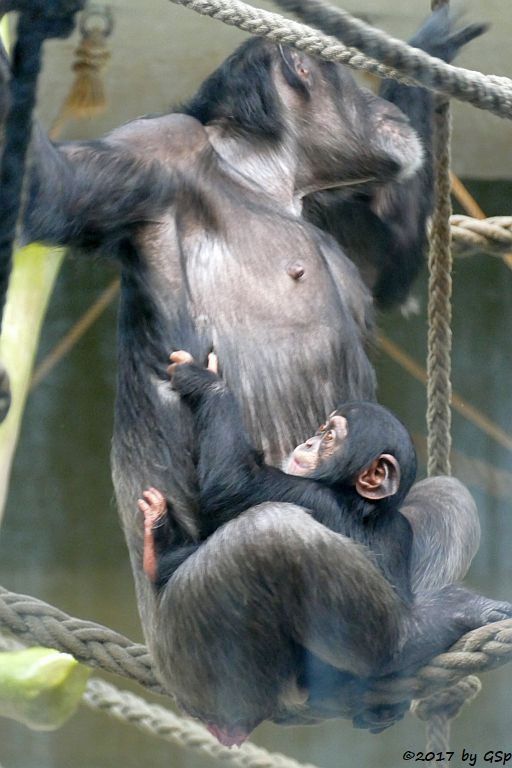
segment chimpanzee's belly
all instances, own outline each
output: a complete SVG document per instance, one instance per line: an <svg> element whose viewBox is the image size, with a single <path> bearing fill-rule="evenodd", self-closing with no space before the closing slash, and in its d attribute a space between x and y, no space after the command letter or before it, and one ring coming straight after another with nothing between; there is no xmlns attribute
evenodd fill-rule
<svg viewBox="0 0 512 768"><path fill-rule="evenodd" d="M344 285L336 285L330 266L312 238L306 235L303 226L279 226L282 221L264 222L264 230L260 222L249 221L244 227L227 229L226 237L198 235L184 238L182 243L186 258L188 282L195 316L199 318L205 315L209 318L221 315L225 323L235 322L238 327L272 329L278 333L294 329L306 330L316 325L329 325L339 323L339 307L343 300Z"/></svg>
<svg viewBox="0 0 512 768"><path fill-rule="evenodd" d="M361 292L361 284L341 253L330 256L305 226L277 218L269 221L254 220L245 227L236 227L229 220L224 237L185 237L182 244L186 260L191 313L197 329L210 338L219 358L223 375L239 399L247 427L272 461L278 461L295 445L316 430L321 421L342 401L350 399L374 399L374 376L364 348L364 308L357 305L349 291Z"/></svg>

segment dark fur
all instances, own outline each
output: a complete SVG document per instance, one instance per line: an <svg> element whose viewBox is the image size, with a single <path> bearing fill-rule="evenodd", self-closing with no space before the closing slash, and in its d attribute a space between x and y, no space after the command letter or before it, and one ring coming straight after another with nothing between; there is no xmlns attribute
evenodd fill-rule
<svg viewBox="0 0 512 768"><path fill-rule="evenodd" d="M199 544L184 543L180 553L175 536L157 542L160 554L157 586L161 589L181 563L209 536L222 525L251 507L268 502L288 502L309 510L315 519L332 530L365 545L375 555L377 565L403 600L409 603L412 598L410 566L411 562L412 530L409 522L400 512L400 506L416 477L416 456L408 431L388 410L374 403L347 403L336 411L348 420L348 437L341 450L323 462L308 478L293 476L265 463L260 453L252 447L243 427L235 398L217 375L194 364L179 365L173 375L172 384L193 412L199 489ZM354 487L354 477L383 453L389 453L397 459L401 471L400 487L392 497L371 502L358 495ZM168 516L173 517L171 506Z"/></svg>
<svg viewBox="0 0 512 768"><path fill-rule="evenodd" d="M154 484L172 500L177 538L198 537L198 496L191 413L169 389L164 363L170 349L186 349L202 361L213 345L223 363L223 373L240 405L252 441L276 463L339 402L375 397L374 374L366 353L373 326L372 297L357 271L328 231L354 251L371 248L377 264L392 244L393 261L385 261L386 292L403 295L402 270L417 271L431 187L428 175L418 169L407 182L399 181L417 150L417 138L395 105L358 88L343 66L306 60L312 77L306 91L291 78L288 65L299 54L283 54L269 42L251 40L240 48L201 88L184 113L134 121L99 141L53 145L35 130L24 224L26 238L101 251L119 258L123 275L119 327L119 372L112 459L114 485L131 556L144 632L163 679L188 710L225 724L239 717L247 727L268 716L280 721L307 720L343 713L344 670L365 676L390 649L402 631L402 603L362 546L325 528L295 506L267 504L244 513L216 532L178 569L158 598L142 571L142 526L136 503L142 488ZM315 216L301 214L298 200L278 185L288 180L305 195L332 183L351 184L363 177L373 179L367 188L346 186L340 206L329 197L316 199ZM391 93L429 137L430 98L412 89L410 99ZM357 227L341 237L331 222L344 215L347 200L358 207ZM462 599L460 630L491 615L487 603L465 615ZM301 709L291 692L305 685L311 696ZM290 260L304 265L304 277L295 281L288 272ZM230 159L226 161L212 145L213 130ZM0 61L0 87L6 86L5 61ZM249 153L254 163L243 177L244 161ZM441 541L443 556L451 542Z"/></svg>
<svg viewBox="0 0 512 768"><path fill-rule="evenodd" d="M494 602L450 583L457 576L463 575L476 548L479 530L475 512L463 489L456 488L457 501L446 492L453 481L445 477L426 482L427 494L416 488L414 506L401 507L416 477L416 456L408 431L389 411L374 403L347 403L335 412L348 420L348 434L341 446L306 478L289 475L265 463L246 435L234 396L216 374L193 363L178 365L171 382L193 414L199 489L199 541L178 546L173 533L167 539L159 532L157 589L162 617L168 604L170 621L162 622L161 662L171 675L179 701L188 712L221 729L225 735L248 732L265 717L287 722L310 722L334 697L339 711L350 706L354 724L378 732L405 714L407 702L384 708L357 710L358 697L364 696L365 685L360 678L413 671L436 654L447 650L464 632L486 622L512 616L512 605ZM401 469L398 489L391 497L371 502L358 495L353 479L383 453L394 455ZM177 622L194 619L186 637L196 639L192 675L178 671L184 660L179 649L183 634ZM288 690L307 691L308 705L286 709L282 701ZM259 575L249 592L234 574L244 560L249 571ZM332 538L318 530L317 522L339 535ZM323 582L318 584L315 563L322 566ZM309 510L312 519L308 525L299 508ZM383 576L376 597L376 568ZM426 560L417 571L420 548ZM270 654L266 652L268 637L273 637ZM180 613L188 595L191 604ZM285 519L276 520L280 509ZM423 530L431 537L423 541Z"/></svg>
<svg viewBox="0 0 512 768"><path fill-rule="evenodd" d="M238 48L201 86L193 98L182 107L183 111L205 124L220 122L248 136L252 139L256 136L277 141L281 139L285 129L279 100L272 79L268 77L273 60L272 51L263 40L249 39ZM256 89L254 83L260 84Z"/></svg>
<svg viewBox="0 0 512 768"><path fill-rule="evenodd" d="M352 190L349 195L335 190L317 193L306 198L304 214L313 223L332 234L358 266L379 307L386 308L405 300L423 264L427 245L426 221L432 210L432 128L433 98L431 93L421 88L412 88L391 80L384 80L381 85L379 95L397 106L404 112L422 140L426 159L421 169L407 181L380 189ZM448 4L437 10L409 42L413 46L424 50L431 55L450 62L461 47L485 31L486 26L482 24L471 24L458 30L452 29L453 19ZM301 0L276 0L277 5L294 12L306 21L331 34L336 34L332 27L332 19L322 14L322 9L316 6L312 8Z"/></svg>

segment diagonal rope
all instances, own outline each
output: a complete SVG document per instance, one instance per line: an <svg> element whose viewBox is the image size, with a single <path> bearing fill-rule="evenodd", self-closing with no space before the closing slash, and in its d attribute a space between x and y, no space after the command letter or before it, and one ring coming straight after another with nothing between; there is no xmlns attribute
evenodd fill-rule
<svg viewBox="0 0 512 768"><path fill-rule="evenodd" d="M422 85L438 93L464 101L505 118L512 119L512 80L505 77L490 76L448 64L402 41L391 38L385 33L353 17L345 11L335 8L330 9L340 20L340 34L358 42L358 49L342 43L335 37L323 34L312 28L270 12L249 5L239 0L171 0L175 3L255 35L265 37L273 41L292 46L329 61L337 61L355 68L371 72L382 78L391 78L412 85ZM364 55L363 50L368 50L370 55Z"/></svg>
<svg viewBox="0 0 512 768"><path fill-rule="evenodd" d="M97 677L89 681L83 702L90 708L104 713L124 723L131 725L148 734L164 740L184 749L191 749L222 762L243 768L316 768L312 765L300 763L293 759L280 753L272 753L250 742L244 743L239 749L235 750L221 746L201 724L188 718L178 716L168 709L148 702L143 698L125 690L121 690Z"/></svg>

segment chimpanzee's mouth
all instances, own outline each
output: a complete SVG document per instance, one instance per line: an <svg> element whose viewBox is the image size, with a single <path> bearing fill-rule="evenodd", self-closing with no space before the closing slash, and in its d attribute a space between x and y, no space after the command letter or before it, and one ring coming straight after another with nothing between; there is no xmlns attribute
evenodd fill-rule
<svg viewBox="0 0 512 768"><path fill-rule="evenodd" d="M375 181L378 179L374 176L370 177L363 177L351 179L341 180L327 184L321 188L322 190L335 189L346 187L359 186L371 182Z"/></svg>

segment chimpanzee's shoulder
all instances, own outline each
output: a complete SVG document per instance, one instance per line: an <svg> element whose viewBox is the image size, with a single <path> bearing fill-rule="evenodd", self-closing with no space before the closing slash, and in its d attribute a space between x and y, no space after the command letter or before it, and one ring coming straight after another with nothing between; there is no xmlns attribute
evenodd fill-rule
<svg viewBox="0 0 512 768"><path fill-rule="evenodd" d="M183 114L176 113L166 115L142 117L125 124L112 132L107 139L110 143L127 145L147 159L158 159L167 163L179 163L188 160L209 147L208 136L202 124L193 117Z"/></svg>

